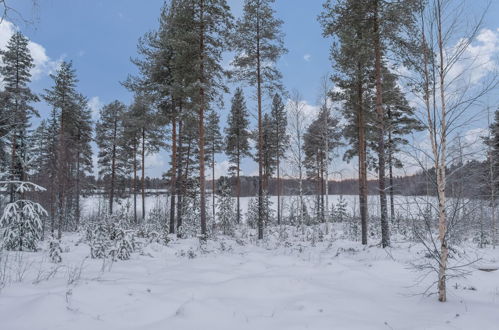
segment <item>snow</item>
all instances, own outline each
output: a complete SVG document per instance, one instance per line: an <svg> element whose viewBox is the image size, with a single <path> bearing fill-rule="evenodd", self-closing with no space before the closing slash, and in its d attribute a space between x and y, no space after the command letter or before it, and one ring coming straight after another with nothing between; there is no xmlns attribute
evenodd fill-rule
<svg viewBox="0 0 499 330"><path fill-rule="evenodd" d="M434 280L433 274L423 280L410 264L425 253L417 244L395 242L388 251L376 246L363 247L357 242L344 240L336 227L323 241L315 244L302 240L291 230L286 244L272 238L259 244L253 237L242 239L219 238L202 245L195 239L173 240L166 246L155 243L145 244L141 253L133 253L131 261L89 260L90 247L81 241L80 234L66 234L63 243L62 265L49 263L47 248L38 253L4 253L1 265L9 257L10 281L0 293L0 330L51 330L176 329L214 329L218 330L251 329L271 330L314 329L499 329L499 272L484 272L470 266L470 277L449 279L448 303L439 303L435 296L421 295ZM499 250L480 250L483 264L498 264Z"/></svg>
<svg viewBox="0 0 499 330"><path fill-rule="evenodd" d="M91 216L102 213L102 209L108 206L108 199L103 195L93 195L82 198L82 216ZM425 197L403 196L395 196L396 211L405 215L412 211L420 211L415 205L417 201L421 202ZM158 193L145 196L145 206L147 212L154 208L166 210L169 206L168 195ZM359 214L359 208L358 195L342 195L341 197L347 202L347 211L351 214ZM368 195L368 203L369 215L378 217L380 208L378 195ZM117 199L117 210L122 210L128 213L133 209L133 195L126 198ZM282 196L283 211L283 215L287 216L288 207L293 199L299 198L296 196ZM247 211L248 205L252 197L240 197L240 205L243 216ZM340 199L340 195L328 195L329 209L334 205L335 207ZM312 210L315 198L313 195L304 196L304 200L307 205L310 213ZM137 212L140 217L142 210L142 201L140 193L137 197ZM274 208L277 206L277 196L269 196ZM211 194L206 199L208 207L211 205ZM435 203L437 198L432 197L427 197Z"/></svg>

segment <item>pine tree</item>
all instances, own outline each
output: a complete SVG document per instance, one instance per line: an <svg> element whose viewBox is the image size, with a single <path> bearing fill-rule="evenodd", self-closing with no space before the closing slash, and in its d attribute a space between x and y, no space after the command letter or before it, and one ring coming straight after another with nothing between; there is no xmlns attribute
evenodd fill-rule
<svg viewBox="0 0 499 330"><path fill-rule="evenodd" d="M497 201L496 201L499 189L499 110L495 110L494 120L489 127L489 133L485 140L485 142L488 147L488 181L491 211L492 225L491 232L493 246L495 249L497 237L497 227L496 213Z"/></svg>
<svg viewBox="0 0 499 330"><path fill-rule="evenodd" d="M332 78L334 83L338 86L339 90L335 95L335 99L345 101L343 109L347 122L343 135L348 139L352 148L347 151L344 158L349 159L354 155L358 155L359 198L360 208L362 244L367 245L368 219L367 194L367 148L366 138L372 126L366 124L371 115L369 89L371 85L370 77L373 67L369 34L367 23L366 13L363 9L363 3L355 0L347 0L339 2L328 0L324 5L324 10L320 17L323 28L323 35L337 38L338 42L332 45L331 56L336 73Z"/></svg>
<svg viewBox="0 0 499 330"><path fill-rule="evenodd" d="M229 8L225 0L196 0L191 2L194 8L193 24L192 28L197 32L197 44L199 48L198 56L194 58L193 65L194 71L197 75L198 93L198 97L195 103L198 115L199 135L198 139L199 165L200 201L201 235L206 236L207 229L206 222L205 177L205 112L209 105L218 99L221 91L225 90L222 81L224 71L221 65L222 57L222 52L228 48L228 39L232 26L232 16Z"/></svg>
<svg viewBox="0 0 499 330"><path fill-rule="evenodd" d="M28 140L28 130L30 126L30 119L33 115L38 116L38 112L33 107L31 103L39 101L38 97L34 94L28 86L31 80L31 70L34 66L33 59L28 48L28 39L20 32L16 32L11 37L4 51L0 51L1 60L0 73L3 77L4 87L2 105L3 122L7 125L10 142L10 179L13 181L26 181L28 169L28 161L27 156L29 151ZM9 186L10 194L10 202L12 203L21 196L15 197L15 184Z"/></svg>
<svg viewBox="0 0 499 330"><path fill-rule="evenodd" d="M210 165L212 172L212 216L215 220L216 207L215 198L215 155L223 151L223 138L220 132L220 120L219 116L215 111L211 110L207 116L206 131L206 160Z"/></svg>
<svg viewBox="0 0 499 330"><path fill-rule="evenodd" d="M142 203L142 219L145 219L146 214L145 203L145 170L146 166L145 161L146 156L150 154L159 152L160 149L165 146L164 142L165 136L163 126L164 121L152 107L150 101L146 95L137 95L131 107L131 116L133 117L136 128L139 130L141 161L141 181Z"/></svg>
<svg viewBox="0 0 499 330"><path fill-rule="evenodd" d="M113 204L115 197L115 191L118 178L124 172L123 156L123 149L121 144L123 131L123 117L127 107L121 102L116 100L102 108L100 112L100 118L96 126L96 142L99 148L98 158L99 174L107 183L109 194L109 214L113 214Z"/></svg>
<svg viewBox="0 0 499 330"><path fill-rule="evenodd" d="M137 211L137 189L139 164L138 157L140 150L140 138L141 136L139 127L136 124L136 119L131 107L129 107L124 115L122 141L120 143L124 148L124 155L126 160L127 168L131 167L131 176L132 174L131 183L131 188L133 196L133 213L134 223L138 224ZM131 161L131 166L129 164Z"/></svg>
<svg viewBox="0 0 499 330"><path fill-rule="evenodd" d="M67 62L63 61L60 67L55 74L50 76L54 81L54 86L50 89L45 90L43 97L53 110L53 119L51 123L54 127L56 143L55 157L56 161L55 166L54 195L54 202L57 201L56 212L58 216L58 234L57 238L60 239L62 234L63 225L66 225L69 217L69 205L71 201L69 193L74 183L75 178L72 174L72 170L75 166L76 154L76 128L82 117L82 97L76 90L77 77L71 62Z"/></svg>
<svg viewBox="0 0 499 330"><path fill-rule="evenodd" d="M386 186L385 182L386 152L386 132L387 128L386 117L386 111L384 102L383 75L383 67L387 54L391 51L392 55L398 56L403 58L408 50L413 50L406 46L411 44L410 40L411 36L406 32L414 30L416 17L415 16L419 9L421 2L417 0L391 1L389 0L370 0L366 8L368 12L369 21L372 39L372 47L374 54L375 102L375 107L377 116L378 136L378 144L377 148L378 158L378 185L380 197L382 241L382 246L386 247L390 245L390 236L387 212Z"/></svg>
<svg viewBox="0 0 499 330"><path fill-rule="evenodd" d="M230 180L226 177L221 177L218 181L218 189L219 193L218 200L218 204L219 206L217 216L219 225L224 235L232 235L234 230L234 220L235 216L234 205L233 200L231 194L232 190L230 184Z"/></svg>
<svg viewBox="0 0 499 330"><path fill-rule="evenodd" d="M396 158L396 154L400 151L402 146L408 145L409 142L405 136L417 131L421 131L423 127L417 119L415 115L415 109L409 105L409 103L397 84L397 77L386 68L384 68L383 85L383 98L385 107L386 137L387 160L389 173L390 212L390 217L393 223L395 217L394 194L393 168L403 168L403 165L400 160Z"/></svg>
<svg viewBox="0 0 499 330"><path fill-rule="evenodd" d="M281 224L281 192L280 171L281 159L284 158L286 151L289 146L290 137L287 132L287 116L284 103L283 104L282 98L279 94L275 94L272 103L271 113L272 127L272 131L274 136L271 149L276 158L277 182L277 223Z"/></svg>
<svg viewBox="0 0 499 330"><path fill-rule="evenodd" d="M138 51L142 58L132 59L132 63L138 67L140 76L129 76L123 85L136 94L148 93L152 102L164 117L165 121L171 124L171 168L168 174L170 178L170 217L169 230L173 234L175 230L175 213L176 199L180 200L178 184L177 170L181 168L178 163L178 132L177 127L181 125L182 104L186 101L187 95L193 95L191 84L194 80L191 67L186 65L188 57L192 58L194 55L192 42L187 42L186 38L190 35L188 27L193 14L188 2L183 0L173 0L169 4L165 3L161 11L158 30L148 33L139 39ZM133 182L137 181L137 168L136 159L139 148L139 141L134 150L130 150L131 156L134 160L133 168L134 176ZM136 186L134 182L134 217L136 222Z"/></svg>
<svg viewBox="0 0 499 330"><path fill-rule="evenodd" d="M6 140L8 136L9 131L9 123L10 113L8 109L9 102L8 101L8 94L3 89L0 93L0 170L4 173L8 172L9 166L9 159Z"/></svg>
<svg viewBox="0 0 499 330"><path fill-rule="evenodd" d="M327 170L326 166L331 159L331 154L334 149L339 146L341 135L338 123L338 119L332 117L326 105L323 104L317 118L309 126L304 136L304 145L305 157L304 162L307 169L309 178L316 180L318 189L317 210L317 217L320 222L326 221L325 214L325 207L324 202L325 186L324 182L325 174Z"/></svg>
<svg viewBox="0 0 499 330"><path fill-rule="evenodd" d="M378 139L376 150L378 157L378 179L381 211L382 239L382 245L387 247L390 243L385 182L386 131L387 127L385 105L383 98L383 69L385 58L389 52L397 58L403 58L404 54L411 54L418 43L409 41L413 34L406 31L414 31L414 17L420 2L416 0L393 1L373 0L362 2L351 0L346 0L335 2L328 0L325 4L321 19L324 30L324 35L337 37L338 41L334 45L332 52L332 57L334 65L338 72L334 77L335 84L343 91L335 95L346 102L346 112L350 112L349 118L354 119L349 123L357 129L357 136L354 140L357 147L359 158L359 193L361 208L362 234L362 243L367 245L367 147L366 142L371 134ZM375 132L370 132L373 125L367 125L371 119L375 126ZM356 153L349 152L347 158ZM373 107L375 112L369 111Z"/></svg>
<svg viewBox="0 0 499 330"><path fill-rule="evenodd" d="M259 206L258 235L259 239L263 239L263 197L264 193L263 170L263 123L262 100L262 88L271 91L281 88L280 81L281 75L275 66L278 59L286 50L283 45L283 33L279 30L283 22L274 17L274 10L270 7L274 0L244 0L243 17L238 20L233 42L236 56L232 63L235 68L234 73L236 79L246 81L252 86L256 87L256 91L258 110L258 131L259 171Z"/></svg>
<svg viewBox="0 0 499 330"><path fill-rule="evenodd" d="M80 201L82 186L86 185L85 177L92 173L93 167L92 157L93 155L91 144L93 141L93 124L91 118L91 110L88 106L88 99L79 93L76 98L75 109L75 115L76 119L74 123L73 134L71 149L73 150L74 160L74 166L73 175L75 183L74 187L75 211L75 226L77 230L80 223L80 216L81 210Z"/></svg>
<svg viewBox="0 0 499 330"><path fill-rule="evenodd" d="M237 88L232 99L232 104L225 131L226 136L225 139L225 152L228 157L229 161L232 165L229 170L236 175L236 195L237 199L236 212L236 220L239 224L241 219L240 208L240 167L242 159L246 156L250 156L250 150L249 139L251 134L249 130L249 115L247 110L242 88Z"/></svg>

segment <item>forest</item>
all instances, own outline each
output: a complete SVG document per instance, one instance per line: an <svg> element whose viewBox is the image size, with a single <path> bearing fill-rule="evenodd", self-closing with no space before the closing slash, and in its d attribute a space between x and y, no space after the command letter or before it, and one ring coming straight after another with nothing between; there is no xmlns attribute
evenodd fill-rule
<svg viewBox="0 0 499 330"><path fill-rule="evenodd" d="M309 110L300 90L283 84L282 57L291 50L276 0L160 0L153 30L143 31L134 54L128 54L135 71L124 74L119 86L132 96L132 103L118 98L93 110L89 96L80 89L79 71L69 56L60 60L50 75L50 87L34 92L36 63L30 38L17 28L8 36L1 27L0 48L0 323L1 329L258 329L499 329L499 254L497 233L499 182L499 108L497 104L499 51L478 48L499 30L486 24L496 8L491 1L478 10L472 0L322 0L322 10L314 17L328 46L330 65L319 82L317 109ZM0 0L0 27L25 19L14 1ZM164 167L160 176L150 173L152 155L161 158ZM26 2L35 10L48 4L36 0ZM240 2L241 14L230 8Z"/></svg>

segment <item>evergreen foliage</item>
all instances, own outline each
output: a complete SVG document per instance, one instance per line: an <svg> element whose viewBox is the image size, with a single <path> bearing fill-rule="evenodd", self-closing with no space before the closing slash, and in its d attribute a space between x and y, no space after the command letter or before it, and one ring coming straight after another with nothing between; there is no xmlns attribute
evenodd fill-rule
<svg viewBox="0 0 499 330"><path fill-rule="evenodd" d="M15 32L9 40L5 50L0 50L0 74L2 77L4 87L1 96L1 119L3 128L9 140L10 154L7 159L7 153L2 150L2 163L6 164L10 159L9 171L11 180L16 181L26 181L29 168L29 162L28 155L29 151L28 134L28 130L31 124L30 119L33 115L38 117L38 113L31 104L39 100L37 96L33 93L28 85L31 81L31 71L34 67L33 59L28 48L28 39L20 32ZM23 196L15 196L16 189L15 185L10 185L9 190L11 203Z"/></svg>
<svg viewBox="0 0 499 330"><path fill-rule="evenodd" d="M53 237L52 236L49 242L49 257L52 263L60 263L62 262L62 258L61 253L62 255L62 249L60 245L60 241Z"/></svg>
<svg viewBox="0 0 499 330"><path fill-rule="evenodd" d="M98 159L99 171L99 175L107 181L107 189L109 196L109 213L113 214L113 204L115 196L115 190L118 178L124 175L125 169L123 143L123 120L126 107L122 102L116 100L102 108L100 112L100 118L96 126L96 142L99 148Z"/></svg>
<svg viewBox="0 0 499 330"><path fill-rule="evenodd" d="M219 193L218 198L218 211L217 215L218 225L224 235L233 235L234 231L234 227L236 215L234 206L234 202L231 195L231 191L230 180L225 177L220 177L218 181L218 189Z"/></svg>
<svg viewBox="0 0 499 330"><path fill-rule="evenodd" d="M47 212L40 204L27 199L19 199L5 205L0 221L0 226L2 229L3 245L7 250L22 251L37 251L37 242L41 239L42 229L42 217L46 216ZM43 191L44 189L36 185L29 182L11 181L5 181L0 183L4 186L8 185L16 185L15 194L22 195L29 191Z"/></svg>

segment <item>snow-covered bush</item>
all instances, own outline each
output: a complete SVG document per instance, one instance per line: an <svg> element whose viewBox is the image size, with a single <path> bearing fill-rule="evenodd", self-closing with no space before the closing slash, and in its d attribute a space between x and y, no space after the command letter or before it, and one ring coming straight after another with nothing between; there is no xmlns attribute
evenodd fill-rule
<svg viewBox="0 0 499 330"><path fill-rule="evenodd" d="M62 262L62 258L61 253L62 255L62 249L60 245L60 241L53 237L52 237L49 242L49 254L50 260L54 263L58 263Z"/></svg>
<svg viewBox="0 0 499 330"><path fill-rule="evenodd" d="M342 222L346 220L349 216L347 209L348 205L348 204L341 194L333 212L333 220L338 222Z"/></svg>
<svg viewBox="0 0 499 330"><path fill-rule="evenodd" d="M21 197L6 205L0 220L0 225L3 230L2 236L3 238L3 245L7 250L26 251L37 251L37 243L41 237L42 229L42 217L47 215L46 211L40 204L24 198L25 193L31 191L42 191L46 189L29 182L14 181L16 182L0 182L0 185L13 184L17 185L16 194Z"/></svg>
<svg viewBox="0 0 499 330"><path fill-rule="evenodd" d="M120 228L115 238L115 244L114 249L115 253L114 257L121 260L126 260L130 259L131 253L133 253L135 249L135 244L134 237L132 231L128 230L128 231L122 228Z"/></svg>
<svg viewBox="0 0 499 330"><path fill-rule="evenodd" d="M248 207L246 215L245 213L246 222L250 228L256 228L258 219L258 199L256 198L252 198L249 200Z"/></svg>
<svg viewBox="0 0 499 330"><path fill-rule="evenodd" d="M108 254L110 247L109 231L105 223L98 223L95 227L92 233L91 242L90 240L91 257L95 259L106 258Z"/></svg>
<svg viewBox="0 0 499 330"><path fill-rule="evenodd" d="M246 216L246 221L248 225L252 228L256 228L258 223L259 214L258 203L259 205L258 198L252 198L249 202L247 211ZM267 226L276 223L276 219L275 212L272 207L272 203L269 196L265 193L262 199L263 203L263 216L264 226Z"/></svg>
<svg viewBox="0 0 499 330"><path fill-rule="evenodd" d="M218 212L217 214L219 225L224 235L233 235L234 231L234 223L236 216L233 200L231 196L231 188L230 183L228 179L223 177L218 180L220 194L217 196L218 202Z"/></svg>
<svg viewBox="0 0 499 330"><path fill-rule="evenodd" d="M89 242L91 251L91 257L95 259L101 259L110 257L114 260L118 259L123 260L128 260L130 256L136 249L135 236L134 230L130 229L130 225L126 219L121 221L119 220L119 216L113 215L115 216L108 216L104 221L94 224L91 230L86 230L92 232L88 236L92 237Z"/></svg>
<svg viewBox="0 0 499 330"><path fill-rule="evenodd" d="M177 233L178 236L184 238L192 237L196 237L199 231L200 217L200 210L199 195L192 196L194 197L187 196L183 198L182 215L183 213L182 224L181 228L178 228Z"/></svg>

